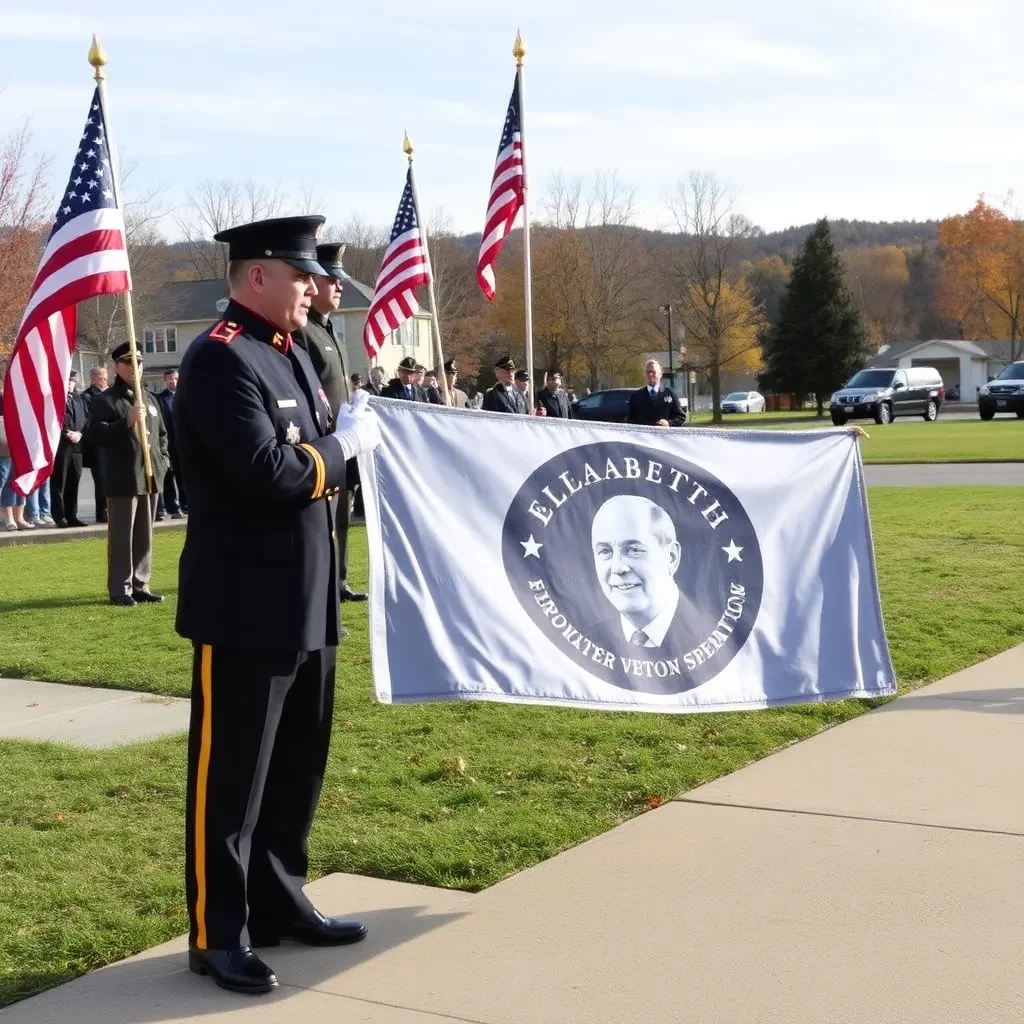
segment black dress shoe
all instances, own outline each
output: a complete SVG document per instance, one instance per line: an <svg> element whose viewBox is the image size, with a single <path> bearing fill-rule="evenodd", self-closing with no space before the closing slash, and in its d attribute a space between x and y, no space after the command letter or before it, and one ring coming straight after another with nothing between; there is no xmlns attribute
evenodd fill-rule
<svg viewBox="0 0 1024 1024"><path fill-rule="evenodd" d="M112 605L124 607L134 607L137 605L137 601L132 597L128 595L123 595L109 599Z"/></svg>
<svg viewBox="0 0 1024 1024"><path fill-rule="evenodd" d="M232 991L251 994L268 993L279 986L275 973L253 952L250 946L229 950L203 950L190 948L188 958L189 968L193 973L211 976L218 986Z"/></svg>
<svg viewBox="0 0 1024 1024"><path fill-rule="evenodd" d="M136 603L162 603L164 599L163 595L154 593L147 591L132 591L132 597Z"/></svg>
<svg viewBox="0 0 1024 1024"><path fill-rule="evenodd" d="M88 525L85 522L76 518L68 520L67 525L70 527L84 527Z"/></svg>
<svg viewBox="0 0 1024 1024"><path fill-rule="evenodd" d="M281 938L289 938L304 944L316 946L330 946L348 944L360 941L367 936L367 928L363 923L357 920L335 917L327 918L315 910L310 916L269 929L250 926L250 941L253 946L279 946Z"/></svg>
<svg viewBox="0 0 1024 1024"><path fill-rule="evenodd" d="M354 591L346 585L340 589L340 601L362 602L368 600L368 594Z"/></svg>
<svg viewBox="0 0 1024 1024"><path fill-rule="evenodd" d="M67 528L68 525L66 521L59 519L55 519L54 524L57 528Z"/></svg>

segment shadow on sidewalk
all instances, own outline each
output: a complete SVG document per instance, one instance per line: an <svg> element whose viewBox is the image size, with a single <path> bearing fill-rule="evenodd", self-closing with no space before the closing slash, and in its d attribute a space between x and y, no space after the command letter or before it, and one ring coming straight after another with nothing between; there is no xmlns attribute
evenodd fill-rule
<svg viewBox="0 0 1024 1024"><path fill-rule="evenodd" d="M187 956L182 939L179 949L114 964L0 1010L0 1020L14 1024L41 1024L58 1021L79 1024L152 1024L169 1019L190 1018L205 1022L219 1014L268 1006L295 998L302 990L321 987L325 982L396 947L465 916L462 912L428 914L422 905L352 913L367 924L370 936L358 945L337 947L306 947L294 943L256 951L277 973L281 988L268 995L253 997L220 990L208 977L195 976L187 968ZM23 987L62 980L52 975L18 978ZM272 1019L288 1019L278 1013Z"/></svg>
<svg viewBox="0 0 1024 1024"><path fill-rule="evenodd" d="M926 706L939 707L954 701L965 710L998 714L1024 714L1024 687L1009 687L1000 689L959 691L933 694L912 693L885 706L887 711L898 711L919 710Z"/></svg>

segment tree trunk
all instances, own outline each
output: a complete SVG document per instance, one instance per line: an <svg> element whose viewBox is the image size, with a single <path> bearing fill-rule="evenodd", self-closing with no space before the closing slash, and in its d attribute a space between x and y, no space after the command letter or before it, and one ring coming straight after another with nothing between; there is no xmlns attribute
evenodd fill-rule
<svg viewBox="0 0 1024 1024"><path fill-rule="evenodd" d="M712 423L718 425L723 424L723 416L721 408L721 392L720 367L716 361L711 368L710 376L712 389L713 413Z"/></svg>
<svg viewBox="0 0 1024 1024"><path fill-rule="evenodd" d="M817 417L824 417L824 400L822 395L816 393L817 409Z"/></svg>

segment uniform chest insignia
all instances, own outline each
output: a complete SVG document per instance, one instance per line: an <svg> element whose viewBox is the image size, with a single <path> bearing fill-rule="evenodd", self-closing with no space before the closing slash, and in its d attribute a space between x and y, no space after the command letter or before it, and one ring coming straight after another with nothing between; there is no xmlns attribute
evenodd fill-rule
<svg viewBox="0 0 1024 1024"><path fill-rule="evenodd" d="M289 422L285 435L286 443L293 444L297 444L301 439L301 433L300 428L290 421Z"/></svg>
<svg viewBox="0 0 1024 1024"><path fill-rule="evenodd" d="M151 404L148 408L149 415L156 418L157 412L156 407Z"/></svg>
<svg viewBox="0 0 1024 1024"><path fill-rule="evenodd" d="M234 322L223 320L216 324L209 334L209 338L226 343L231 343L234 339L242 330L241 326Z"/></svg>
<svg viewBox="0 0 1024 1024"><path fill-rule="evenodd" d="M330 404L323 388L320 388L318 392L318 396L323 403L328 409L330 412Z"/></svg>

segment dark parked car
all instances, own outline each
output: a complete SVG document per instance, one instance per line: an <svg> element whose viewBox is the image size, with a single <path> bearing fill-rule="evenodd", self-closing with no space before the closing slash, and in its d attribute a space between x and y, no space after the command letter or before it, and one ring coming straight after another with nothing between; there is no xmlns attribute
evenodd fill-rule
<svg viewBox="0 0 1024 1024"><path fill-rule="evenodd" d="M860 370L845 386L831 396L830 411L834 425L844 425L849 419L871 417L879 424L889 424L896 416L921 415L927 422L936 420L945 397L944 387L941 376L936 369L930 367L876 368Z"/></svg>
<svg viewBox="0 0 1024 1024"><path fill-rule="evenodd" d="M629 400L636 388L612 388L594 392L579 399L572 407L575 417L582 420L622 423L626 422ZM687 408L686 396L679 396L679 401L685 411Z"/></svg>
<svg viewBox="0 0 1024 1024"><path fill-rule="evenodd" d="M1010 364L995 378L980 388L978 401L980 419L989 421L998 413L1015 413L1018 418L1024 419L1024 359Z"/></svg>

